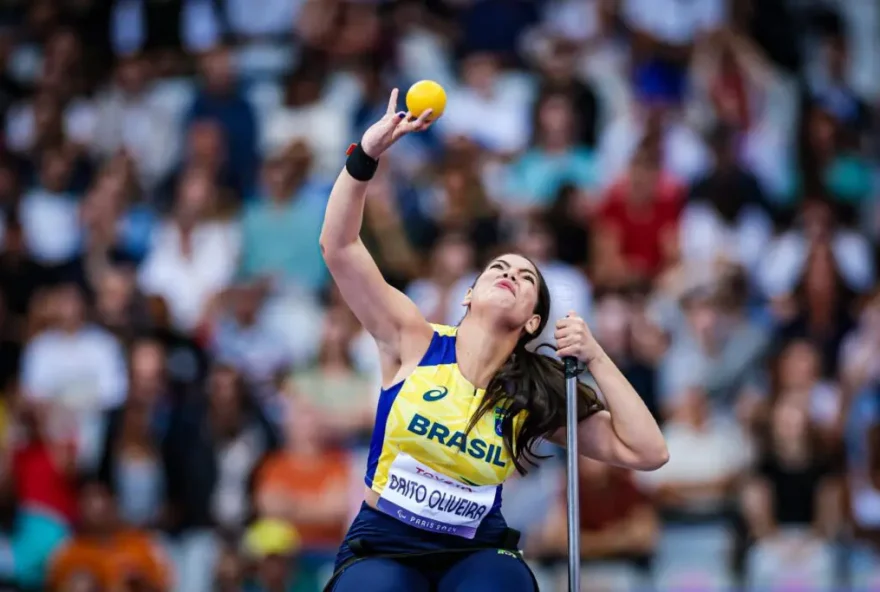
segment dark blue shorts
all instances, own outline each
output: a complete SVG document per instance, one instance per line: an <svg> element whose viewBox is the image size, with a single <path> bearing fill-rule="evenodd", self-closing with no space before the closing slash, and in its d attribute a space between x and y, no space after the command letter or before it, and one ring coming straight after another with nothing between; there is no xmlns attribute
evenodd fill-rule
<svg viewBox="0 0 880 592"><path fill-rule="evenodd" d="M412 527L364 504L349 530L337 556L337 575L330 590L334 592L386 592L405 590L409 592L536 592L537 588L531 571L518 552L502 548L509 531L500 511L491 512L482 522L474 539L432 533ZM355 554L350 545L353 540L370 551L366 554Z"/></svg>

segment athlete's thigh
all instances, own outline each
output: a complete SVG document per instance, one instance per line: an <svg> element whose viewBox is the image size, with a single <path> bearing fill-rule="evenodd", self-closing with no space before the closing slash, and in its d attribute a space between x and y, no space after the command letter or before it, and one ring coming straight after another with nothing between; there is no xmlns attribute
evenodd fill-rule
<svg viewBox="0 0 880 592"><path fill-rule="evenodd" d="M398 592L402 591L413 592L430 592L430 582L416 569L402 564L391 559L379 558L368 558L360 560L346 568L338 577L331 592Z"/></svg>
<svg viewBox="0 0 880 592"><path fill-rule="evenodd" d="M530 570L523 560L510 551L496 550L485 550L476 552L457 563L445 573L438 583L438 592L538 592Z"/></svg>

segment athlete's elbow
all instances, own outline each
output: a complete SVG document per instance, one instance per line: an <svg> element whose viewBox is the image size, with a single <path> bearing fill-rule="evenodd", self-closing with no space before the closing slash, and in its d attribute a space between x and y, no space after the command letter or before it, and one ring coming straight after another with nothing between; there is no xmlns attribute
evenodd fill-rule
<svg viewBox="0 0 880 592"><path fill-rule="evenodd" d="M327 265L332 268L333 264L338 262L344 259L346 251L345 246L339 241L324 233L322 233L318 243L324 260Z"/></svg>
<svg viewBox="0 0 880 592"><path fill-rule="evenodd" d="M665 465L669 460L669 451L664 441L650 448L639 455L639 459L635 468L642 471L653 471L658 469Z"/></svg>

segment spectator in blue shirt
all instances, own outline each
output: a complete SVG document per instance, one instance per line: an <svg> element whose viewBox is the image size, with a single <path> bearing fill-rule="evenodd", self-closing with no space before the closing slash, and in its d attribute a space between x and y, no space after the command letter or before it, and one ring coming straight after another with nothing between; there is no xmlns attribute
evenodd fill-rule
<svg viewBox="0 0 880 592"><path fill-rule="evenodd" d="M257 149L258 133L257 120L253 108L237 84L230 53L228 49L221 47L206 54L200 63L203 84L190 108L188 116L188 123L205 119L214 120L222 127L226 138L227 156L226 162L234 171L234 176L241 180L243 197L248 195L253 190L259 164L259 157Z"/></svg>
<svg viewBox="0 0 880 592"><path fill-rule="evenodd" d="M293 284L314 293L323 290L329 277L319 247L319 239L325 204L330 188L310 178L311 155L304 143L295 143L285 153L266 162L263 172L263 198L247 206L242 223L243 244L241 262L241 271L244 278L270 277L282 284Z"/></svg>
<svg viewBox="0 0 880 592"><path fill-rule="evenodd" d="M536 108L535 134L536 144L512 164L508 172L507 189L502 207L515 213L524 210L549 207L563 186L572 185L581 190L586 191L596 186L596 176L593 152L587 146L575 144L576 114L570 96L564 93L554 92L541 97Z"/></svg>

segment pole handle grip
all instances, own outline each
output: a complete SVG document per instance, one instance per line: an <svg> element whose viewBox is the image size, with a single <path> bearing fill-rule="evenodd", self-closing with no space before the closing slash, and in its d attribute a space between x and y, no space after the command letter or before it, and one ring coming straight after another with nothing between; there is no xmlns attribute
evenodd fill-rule
<svg viewBox="0 0 880 592"><path fill-rule="evenodd" d="M584 371L585 367L577 358L568 356L563 359L565 379L575 378Z"/></svg>

